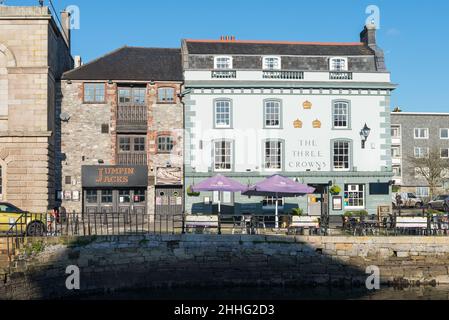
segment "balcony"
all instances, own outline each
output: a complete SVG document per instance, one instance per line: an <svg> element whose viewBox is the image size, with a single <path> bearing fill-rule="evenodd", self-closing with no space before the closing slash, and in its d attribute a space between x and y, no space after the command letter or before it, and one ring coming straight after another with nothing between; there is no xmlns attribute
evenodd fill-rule
<svg viewBox="0 0 449 320"><path fill-rule="evenodd" d="M330 80L351 80L353 79L353 75L352 72L330 72Z"/></svg>
<svg viewBox="0 0 449 320"><path fill-rule="evenodd" d="M212 71L212 78L217 79L235 79L237 76L237 72L234 70L225 70L219 71L216 70Z"/></svg>
<svg viewBox="0 0 449 320"><path fill-rule="evenodd" d="M147 111L147 105L119 105L117 112L117 131L126 131L130 132L139 131L147 131L148 124Z"/></svg>
<svg viewBox="0 0 449 320"><path fill-rule="evenodd" d="M117 156L117 164L120 165L147 165L147 154L145 153L118 153Z"/></svg>
<svg viewBox="0 0 449 320"><path fill-rule="evenodd" d="M262 74L263 79L275 79L294 80L303 80L304 78L304 72L300 71L275 71L272 70L268 71L263 71L263 76Z"/></svg>

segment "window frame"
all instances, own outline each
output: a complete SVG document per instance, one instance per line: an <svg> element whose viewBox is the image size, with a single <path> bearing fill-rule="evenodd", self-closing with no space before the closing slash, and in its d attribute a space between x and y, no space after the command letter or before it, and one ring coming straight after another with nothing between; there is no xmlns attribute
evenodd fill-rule
<svg viewBox="0 0 449 320"><path fill-rule="evenodd" d="M357 210L364 209L366 208L367 192L367 186L364 184L358 184L347 183L344 187L344 209L347 210ZM363 203L362 207L361 205L357 206L346 205L346 199L348 199L348 203L349 203L349 199L358 199L358 200L362 199ZM362 193L362 198L358 197L349 197L350 192L351 193ZM352 186L357 186L357 191L354 191L350 190L350 187L354 187ZM362 186L364 190L360 191L360 190L360 186ZM348 194L348 197L346 197L346 194Z"/></svg>
<svg viewBox="0 0 449 320"><path fill-rule="evenodd" d="M449 140L449 128L440 128L439 132L440 134L440 139L443 140ZM447 137L442 137L442 133L444 129L445 130L447 131Z"/></svg>
<svg viewBox="0 0 449 320"><path fill-rule="evenodd" d="M282 58L279 56L264 56L262 66L263 66L263 70L268 71L278 71L282 70ZM268 63L266 62L270 59L278 60L277 61L277 67L268 67Z"/></svg>
<svg viewBox="0 0 449 320"><path fill-rule="evenodd" d="M232 70L233 68L233 57L231 56L215 56L214 59L214 70ZM219 63L218 60L220 59L229 59L229 65L227 68L223 68L219 67Z"/></svg>
<svg viewBox="0 0 449 320"><path fill-rule="evenodd" d="M157 98L158 104L176 104L176 88L169 86L162 86L157 88ZM173 90L172 100L161 100L161 90ZM167 95L164 96L167 97Z"/></svg>
<svg viewBox="0 0 449 320"><path fill-rule="evenodd" d="M431 196L430 195L430 188L428 187L423 187L418 186L417 188L416 186L416 193L415 193L417 197L423 198ZM423 191L421 190L425 190L427 191L426 193L428 194L425 194L419 191Z"/></svg>
<svg viewBox="0 0 449 320"><path fill-rule="evenodd" d="M440 158L443 159L449 159L449 148L440 148ZM447 156L443 156L443 150L446 150L448 154Z"/></svg>
<svg viewBox="0 0 449 320"><path fill-rule="evenodd" d="M400 159L401 157L401 147L399 146L392 146L391 149L391 155L393 159ZM393 150L398 150L396 155L395 155Z"/></svg>
<svg viewBox="0 0 449 320"><path fill-rule="evenodd" d="M393 139L400 139L402 135L402 133L401 126L397 125L392 125L391 128L391 135ZM393 135L393 130L397 130L398 134L399 135Z"/></svg>
<svg viewBox="0 0 449 320"><path fill-rule="evenodd" d="M402 166L400 165L393 165L392 168L392 172L393 170L394 177L402 177ZM399 173L399 175L397 175L395 174L395 170L393 169L398 169Z"/></svg>
<svg viewBox="0 0 449 320"><path fill-rule="evenodd" d="M161 134L157 136L156 146L157 144L157 153L160 154L170 154L173 152L175 145L175 140L173 136L171 135L165 134ZM162 150L160 147L161 144L160 139L166 139L166 141L164 142L166 150ZM171 139L171 144L172 146L170 150L168 150L169 142L167 139Z"/></svg>
<svg viewBox="0 0 449 320"><path fill-rule="evenodd" d="M340 99L338 100L333 100L332 103L332 129L337 130L351 130L351 102L348 100L344 100ZM346 126L336 126L336 106L340 104L345 104L347 108L346 109Z"/></svg>
<svg viewBox="0 0 449 320"><path fill-rule="evenodd" d="M347 72L348 70L348 58L346 57L342 57L336 56L338 57L333 57L329 59L329 70L332 72ZM344 68L339 69L335 69L334 66L334 61L338 61L336 60L340 60L344 61Z"/></svg>
<svg viewBox="0 0 449 320"><path fill-rule="evenodd" d="M415 145L414 150L414 158L417 159L424 159L429 158L430 150L430 148L428 147L416 147ZM424 149L426 150L426 153L424 154L420 154L422 153L417 154L416 150L421 150Z"/></svg>
<svg viewBox="0 0 449 320"><path fill-rule="evenodd" d="M117 88L117 93L118 105L121 106L143 106L147 104L147 89L146 87L138 86L133 87L129 86L121 86ZM129 91L129 102L122 102L120 101L121 95L121 91ZM141 94L137 95L136 92L140 92L140 94L143 90L143 102L135 102L135 97L137 97L141 98Z"/></svg>
<svg viewBox="0 0 449 320"><path fill-rule="evenodd" d="M339 139L335 139L331 140L331 159L332 171L339 172L347 172L352 171L353 167L353 154L354 150L353 146L353 142L351 139L341 138L337 138ZM348 144L348 168L336 168L335 163L335 144L339 142L349 143Z"/></svg>
<svg viewBox="0 0 449 320"><path fill-rule="evenodd" d="M106 83L100 82L84 82L83 85L83 104L105 104L106 102ZM95 100L89 101L91 100L86 100L86 89L88 85L102 86L103 88L103 96L102 94L103 99L101 100L96 100L97 94L96 95L97 90L96 88L94 89L93 98Z"/></svg>
<svg viewBox="0 0 449 320"><path fill-rule="evenodd" d="M265 129L282 129L283 127L283 105L282 100L278 99L265 99L263 102L263 122L264 120L263 127ZM270 103L274 103L278 104L278 108L279 112L278 116L279 118L279 123L280 124L271 126L272 125L267 125L267 104L269 104Z"/></svg>
<svg viewBox="0 0 449 320"><path fill-rule="evenodd" d="M128 135L121 134L117 135L117 153L120 154L146 154L148 149L147 142L147 136L145 135ZM122 151L121 148L121 143L120 139L122 138L128 138L130 139L129 146L130 150L128 151ZM137 145L141 145L141 143L136 143L136 139L140 139L143 138L144 140L144 150L142 151L136 151L135 148Z"/></svg>
<svg viewBox="0 0 449 320"><path fill-rule="evenodd" d="M233 127L233 103L231 99L225 98L218 98L213 100L213 117L214 129L232 129ZM217 124L218 116L217 118L218 112L217 114L218 103L222 103L223 102L228 103L229 105L229 124L227 125L219 125Z"/></svg>
<svg viewBox="0 0 449 320"><path fill-rule="evenodd" d="M262 147L262 163L261 167L263 168L263 171L270 172L281 172L284 170L285 166L284 161L285 163L285 141L286 140L273 138L274 139L267 139L263 140ZM280 152L279 157L280 155L280 160L279 164L280 168L268 168L267 165L267 149L268 151L267 144L269 143L279 143L280 145ZM276 157L276 155L271 155L270 153L270 158L272 157ZM271 146L269 149L272 150Z"/></svg>
<svg viewBox="0 0 449 320"><path fill-rule="evenodd" d="M212 168L214 172L230 172L234 171L234 159L235 149L234 140L226 139L216 139L212 141ZM223 143L228 144L229 142L229 150L230 154L229 159L229 169L227 168L222 169L218 168L217 167L217 157L226 158L227 156L228 155L222 153L219 155L217 155L217 143ZM220 148L224 150L228 149L226 147L223 149L222 147ZM226 164L226 160L222 164Z"/></svg>
<svg viewBox="0 0 449 320"><path fill-rule="evenodd" d="M417 140L428 140L429 138L429 128L414 128L414 139ZM418 137L416 133L417 133L417 130L425 130L426 134L426 136L424 137Z"/></svg>

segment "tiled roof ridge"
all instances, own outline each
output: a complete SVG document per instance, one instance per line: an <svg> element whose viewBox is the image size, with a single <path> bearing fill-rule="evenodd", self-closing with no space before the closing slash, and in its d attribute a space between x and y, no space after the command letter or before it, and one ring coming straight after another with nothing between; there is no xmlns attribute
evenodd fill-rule
<svg viewBox="0 0 449 320"><path fill-rule="evenodd" d="M366 45L362 42L311 42L289 41L277 41L255 40L217 40L195 39L186 39L185 42L202 43L216 43L231 44L235 43L240 44L278 44L283 45L281 44L292 45L313 45L334 46L362 46Z"/></svg>

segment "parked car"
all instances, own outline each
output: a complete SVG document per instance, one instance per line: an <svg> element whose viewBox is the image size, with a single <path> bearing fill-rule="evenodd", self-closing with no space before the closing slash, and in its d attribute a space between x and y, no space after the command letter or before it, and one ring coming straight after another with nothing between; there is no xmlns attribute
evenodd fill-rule
<svg viewBox="0 0 449 320"><path fill-rule="evenodd" d="M401 199L401 207L404 208L422 208L424 204L424 201L413 193L394 193L392 199L392 203L394 208L398 208L397 201L397 196L400 195Z"/></svg>
<svg viewBox="0 0 449 320"><path fill-rule="evenodd" d="M9 203L4 202L0 202L0 233L7 233L16 223L17 227L13 230L18 232L25 233L29 236L43 236L46 232L46 225L45 221L46 217L45 215L28 213ZM24 217L21 219L19 218Z"/></svg>
<svg viewBox="0 0 449 320"><path fill-rule="evenodd" d="M431 209L438 210L442 210L446 212L449 212L449 195L439 195L441 196L437 196L433 201L429 202L429 208Z"/></svg>

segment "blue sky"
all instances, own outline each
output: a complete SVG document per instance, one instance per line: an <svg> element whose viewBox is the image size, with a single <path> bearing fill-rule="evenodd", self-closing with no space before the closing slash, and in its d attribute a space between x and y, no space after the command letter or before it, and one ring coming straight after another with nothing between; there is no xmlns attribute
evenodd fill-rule
<svg viewBox="0 0 449 320"><path fill-rule="evenodd" d="M161 47L179 47L181 38L217 39L222 35L234 35L238 39L306 41L337 41L350 42L359 41L359 34L367 17L365 10L368 5L377 5L380 10L380 29L378 33L378 43L385 50L387 66L392 73L392 81L400 85L393 95L392 104L408 111L449 112L449 1L445 0L370 0L313 0L228 0L224 1L210 0L169 1L143 0L118 1L114 0L52 0L58 12L68 5L77 5L81 12L81 28L73 32L73 54L82 56L85 63L123 45ZM36 5L39 0L5 0L8 5Z"/></svg>

